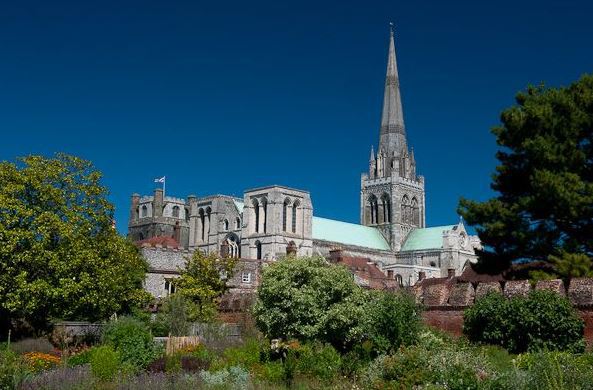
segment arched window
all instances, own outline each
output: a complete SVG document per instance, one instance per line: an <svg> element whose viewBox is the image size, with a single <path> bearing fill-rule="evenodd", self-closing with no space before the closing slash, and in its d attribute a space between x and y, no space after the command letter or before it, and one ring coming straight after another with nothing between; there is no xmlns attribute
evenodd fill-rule
<svg viewBox="0 0 593 390"><path fill-rule="evenodd" d="M391 222L391 205L389 197L387 194L383 194L381 198L383 209L383 221L387 223Z"/></svg>
<svg viewBox="0 0 593 390"><path fill-rule="evenodd" d="M237 235L233 233L229 233L229 234L225 240L225 244L226 243L228 247L228 251L227 255L232 258L239 258L240 256L240 241Z"/></svg>
<svg viewBox="0 0 593 390"><path fill-rule="evenodd" d="M175 205L172 209L172 217L177 218L179 218L179 214L180 210L179 206Z"/></svg>
<svg viewBox="0 0 593 390"><path fill-rule="evenodd" d="M200 234L201 236L201 240L203 241L205 237L205 213L203 209L201 207L199 210L199 216L201 224L201 230Z"/></svg>
<svg viewBox="0 0 593 390"><path fill-rule="evenodd" d="M420 220L419 213L418 200L414 197L411 202L411 207L412 219L411 223L415 225L415 226L419 226L419 218Z"/></svg>
<svg viewBox="0 0 593 390"><path fill-rule="evenodd" d="M297 215L298 207L300 206L300 202L297 200L296 200L293 205L292 212L292 233L296 233L297 231Z"/></svg>
<svg viewBox="0 0 593 390"><path fill-rule="evenodd" d="M141 211L142 209L141 216L143 217L147 217L148 211L147 206L145 205L143 205Z"/></svg>
<svg viewBox="0 0 593 390"><path fill-rule="evenodd" d="M287 232L287 222L288 212L288 208L290 204L290 201L287 197L284 201L283 206L283 217L282 221L283 231Z"/></svg>
<svg viewBox="0 0 593 390"><path fill-rule="evenodd" d="M189 208L186 208L184 209L185 213L185 219L188 223L190 219L190 212Z"/></svg>
<svg viewBox="0 0 593 390"><path fill-rule="evenodd" d="M229 230L229 221L226 219L224 219L223 224L223 228L226 232L227 231Z"/></svg>
<svg viewBox="0 0 593 390"><path fill-rule="evenodd" d="M395 277L396 283L399 285L397 286L403 287L403 279L401 275L399 274L398 273Z"/></svg>
<svg viewBox="0 0 593 390"><path fill-rule="evenodd" d="M266 233L267 231L267 200L264 198L263 200L262 198L263 216L263 233Z"/></svg>
<svg viewBox="0 0 593 390"><path fill-rule="evenodd" d="M255 243L256 251L256 259L262 259L262 246L260 241L256 241Z"/></svg>
<svg viewBox="0 0 593 390"><path fill-rule="evenodd" d="M237 217L236 220L235 228L237 229L241 229L241 221L239 217Z"/></svg>
<svg viewBox="0 0 593 390"><path fill-rule="evenodd" d="M377 199L375 195L371 195L369 198L368 202L370 207L370 223L373 224L377 224L379 219L378 210L378 203Z"/></svg>
<svg viewBox="0 0 593 390"><path fill-rule="evenodd" d="M208 228L206 233L207 235L206 237L208 238L209 235L211 230L210 225L211 227L211 208L209 207L207 207L206 212L206 216L208 224Z"/></svg>
<svg viewBox="0 0 593 390"><path fill-rule="evenodd" d="M252 203L254 208L255 220L255 232L258 233L259 231L260 217L259 202L256 200L258 199L254 199Z"/></svg>
<svg viewBox="0 0 593 390"><path fill-rule="evenodd" d="M409 223L409 207L410 209L409 201L410 203L408 196L404 195L402 199L401 206L401 214L402 222L405 223Z"/></svg>
<svg viewBox="0 0 593 390"><path fill-rule="evenodd" d="M142 232L139 232L138 235L139 240L143 240L144 238L144 236Z"/></svg>

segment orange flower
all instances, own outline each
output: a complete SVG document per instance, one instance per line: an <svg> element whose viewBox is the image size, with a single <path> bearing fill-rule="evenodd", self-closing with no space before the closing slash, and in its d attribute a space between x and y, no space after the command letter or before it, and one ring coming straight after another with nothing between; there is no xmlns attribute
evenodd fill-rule
<svg viewBox="0 0 593 390"><path fill-rule="evenodd" d="M34 371L46 370L60 364L61 362L60 358L56 356L40 352L28 352L23 355L25 360Z"/></svg>

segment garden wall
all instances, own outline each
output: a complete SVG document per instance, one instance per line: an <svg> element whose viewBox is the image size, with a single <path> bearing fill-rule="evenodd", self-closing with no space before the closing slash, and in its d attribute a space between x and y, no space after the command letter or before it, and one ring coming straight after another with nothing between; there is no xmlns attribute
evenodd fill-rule
<svg viewBox="0 0 593 390"><path fill-rule="evenodd" d="M542 290L550 290L567 297L578 311L585 322L585 338L588 344L593 344L593 278L575 278L570 281L567 286L560 280L539 281L533 287L528 280L508 281L473 282L461 281L458 277L442 278L423 279L411 288L418 302L425 306L423 317L426 324L457 336L462 334L463 320L463 311L473 304L475 300L490 291L497 291L508 297L526 294L533 289Z"/></svg>

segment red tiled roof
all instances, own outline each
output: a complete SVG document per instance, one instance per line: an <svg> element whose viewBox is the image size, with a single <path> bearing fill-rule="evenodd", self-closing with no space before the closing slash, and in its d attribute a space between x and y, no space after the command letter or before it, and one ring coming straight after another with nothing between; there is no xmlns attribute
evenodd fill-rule
<svg viewBox="0 0 593 390"><path fill-rule="evenodd" d="M144 246L144 244L149 244L149 246L154 246L161 245L162 247L175 248L179 248L179 244L174 238L170 237L161 236L159 237L153 237L135 242L136 245L140 246Z"/></svg>
<svg viewBox="0 0 593 390"><path fill-rule="evenodd" d="M378 266L371 262L368 258L358 257L340 256L338 259L338 264L343 264L348 267L351 271L360 272L367 272L371 278L378 279L387 279L386 275L380 270Z"/></svg>

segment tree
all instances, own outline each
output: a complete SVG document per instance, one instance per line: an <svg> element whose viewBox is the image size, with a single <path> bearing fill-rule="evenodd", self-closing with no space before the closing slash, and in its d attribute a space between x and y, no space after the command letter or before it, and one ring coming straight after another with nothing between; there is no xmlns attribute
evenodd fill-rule
<svg viewBox="0 0 593 390"><path fill-rule="evenodd" d="M228 290L227 280L231 278L234 272L236 261L234 258L219 258L216 253L205 254L198 250L187 260L184 268L180 270L180 277L175 281L176 291L197 306L196 320L209 321L213 320L217 312L217 299Z"/></svg>
<svg viewBox="0 0 593 390"><path fill-rule="evenodd" d="M0 162L0 297L0 333L16 320L21 320L39 331L46 329L52 319L83 320L95 321L108 318L112 313L126 311L146 300L147 296L141 286L147 266L134 245L118 234L112 226L113 206L107 201L107 189L100 184L101 175L89 162L73 156L59 154L54 158L31 156L18 159L16 163Z"/></svg>
<svg viewBox="0 0 593 390"><path fill-rule="evenodd" d="M577 255L580 263L590 267L590 260L593 255L593 76L583 76L579 81L565 88L554 89L541 87L530 87L516 96L517 105L506 110L501 115L502 125L494 128L493 132L501 149L497 154L499 164L493 177L492 189L499 194L494 198L481 203L461 198L459 211L469 224L474 225L486 249L480 253L480 266L499 270L508 268L514 260L540 260L546 262L554 262L553 258L571 261ZM573 267L555 267L559 275L570 277Z"/></svg>

